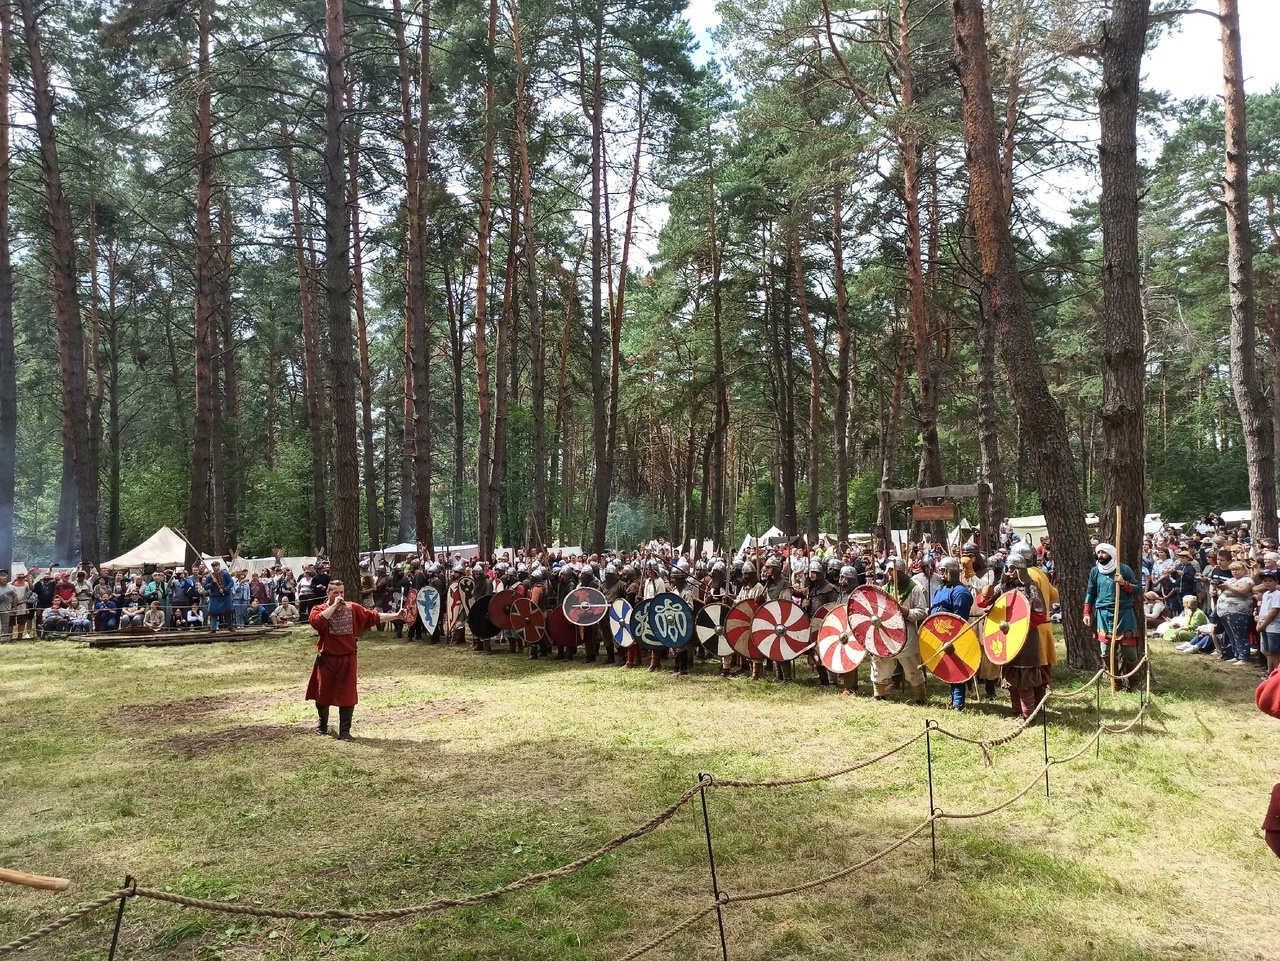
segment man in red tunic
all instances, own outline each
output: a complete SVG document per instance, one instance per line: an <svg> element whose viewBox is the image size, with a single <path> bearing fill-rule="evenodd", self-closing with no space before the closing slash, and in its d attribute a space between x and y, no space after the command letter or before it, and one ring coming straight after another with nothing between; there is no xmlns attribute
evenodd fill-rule
<svg viewBox="0 0 1280 961"><path fill-rule="evenodd" d="M306 692L306 700L315 700L318 714L318 733L325 736L328 732L329 707L339 707L339 740L353 740L350 731L354 707L357 703L357 640L360 634L378 624L403 618L405 611L381 613L344 600L344 584L337 579L328 584L326 604L313 606L309 618L310 625L318 632L317 656Z"/></svg>

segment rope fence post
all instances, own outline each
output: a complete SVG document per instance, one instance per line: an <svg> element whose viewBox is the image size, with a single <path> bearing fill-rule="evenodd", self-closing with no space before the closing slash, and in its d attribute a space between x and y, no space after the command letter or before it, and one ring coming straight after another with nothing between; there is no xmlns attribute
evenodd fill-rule
<svg viewBox="0 0 1280 961"><path fill-rule="evenodd" d="M1042 706L1041 713L1043 740L1043 749L1045 768L1044 776L1045 780L1045 795L1048 799L1050 795L1049 766L1050 759L1048 749L1048 703L1046 698Z"/></svg>
<svg viewBox="0 0 1280 961"><path fill-rule="evenodd" d="M698 773L698 779L708 856L709 866L717 919L723 961L728 961L727 943L723 920L723 914L714 856L712 837L710 830L706 792L707 783L713 776L703 773Z"/></svg>
<svg viewBox="0 0 1280 961"><path fill-rule="evenodd" d="M115 961L119 937L128 897L127 895L120 898L110 946L108 956L108 961ZM131 890L135 884L133 876L126 875L123 887Z"/></svg>
<svg viewBox="0 0 1280 961"><path fill-rule="evenodd" d="M1102 726L1101 705L1101 684L1099 679L1095 684L1095 716L1097 726L1100 730ZM1100 750L1101 736L1095 742L1095 759L1100 761Z"/></svg>
<svg viewBox="0 0 1280 961"><path fill-rule="evenodd" d="M937 862L936 831L936 813L934 783L932 761L931 732L936 723L934 719L927 719L925 723L925 733L930 822L932 867L931 876L936 877L938 869Z"/></svg>

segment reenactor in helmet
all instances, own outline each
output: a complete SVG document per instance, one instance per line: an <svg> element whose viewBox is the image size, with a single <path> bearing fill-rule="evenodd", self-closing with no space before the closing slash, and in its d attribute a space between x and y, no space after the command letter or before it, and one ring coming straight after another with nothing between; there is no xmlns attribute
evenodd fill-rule
<svg viewBox="0 0 1280 961"><path fill-rule="evenodd" d="M837 580L839 571L838 558L832 557L824 569L822 562L815 558L810 562L808 570L808 579L802 607L813 623L820 615L821 609L826 605L835 603L838 595L837 585L828 579L827 573L831 568L831 560L836 562ZM829 675L818 656L816 646L808 652L808 661L815 670L820 686L829 686L831 682ZM814 622L812 628L815 634L820 625Z"/></svg>
<svg viewBox="0 0 1280 961"><path fill-rule="evenodd" d="M892 657L882 657L872 654L872 678L875 700L884 700L889 691L895 666L901 666L906 680L911 688L914 702L919 705L925 704L927 696L922 662L919 652L917 631L919 623L928 615L928 601L920 584L909 575L905 559L895 555L887 565L885 591L899 603L905 622L905 641L898 654Z"/></svg>
<svg viewBox="0 0 1280 961"><path fill-rule="evenodd" d="M1028 574L1027 554L1015 549L1008 558L997 591L998 595L1013 591L1022 592L1029 602L1031 613L1028 635L1020 650L1002 669L1003 680L1009 689L1015 718L1019 722L1029 719L1047 690L1044 659L1038 628L1049 620L1045 600L1034 580Z"/></svg>
<svg viewBox="0 0 1280 961"><path fill-rule="evenodd" d="M953 557L943 557L938 565L941 584L934 593L931 602L930 613L952 613L968 621L974 599L972 593L961 582L961 569L959 560ZM964 709L967 684L954 684L950 684L951 708L960 712Z"/></svg>

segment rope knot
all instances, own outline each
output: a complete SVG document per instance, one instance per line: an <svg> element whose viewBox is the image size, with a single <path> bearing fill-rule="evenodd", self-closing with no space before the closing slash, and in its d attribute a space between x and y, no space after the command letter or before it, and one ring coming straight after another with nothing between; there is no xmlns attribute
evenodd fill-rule
<svg viewBox="0 0 1280 961"><path fill-rule="evenodd" d="M716 899L716 905L728 905L732 900L727 892L721 890Z"/></svg>

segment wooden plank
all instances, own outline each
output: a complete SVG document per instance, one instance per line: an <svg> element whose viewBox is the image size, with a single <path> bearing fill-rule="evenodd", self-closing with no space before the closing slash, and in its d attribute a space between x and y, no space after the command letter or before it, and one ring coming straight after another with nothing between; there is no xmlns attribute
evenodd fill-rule
<svg viewBox="0 0 1280 961"><path fill-rule="evenodd" d="M932 505L914 505L911 509L913 522L930 521L954 521L956 512L956 505L951 503Z"/></svg>
<svg viewBox="0 0 1280 961"><path fill-rule="evenodd" d="M36 889L54 891L65 891L70 888L71 882L67 879L36 875L9 869L0 868L0 882L24 886Z"/></svg>
<svg viewBox="0 0 1280 961"><path fill-rule="evenodd" d="M968 485L946 485L939 487L908 489L881 489L879 493L895 503L919 501L940 498L953 499L978 497L981 485L976 484Z"/></svg>
<svg viewBox="0 0 1280 961"><path fill-rule="evenodd" d="M174 631L151 634L110 634L91 638L88 642L89 648L155 647L218 643L230 643L285 636L289 628L273 628L266 629L239 629L235 631L226 630L217 632L188 632ZM79 639L85 635L76 635L71 639Z"/></svg>

